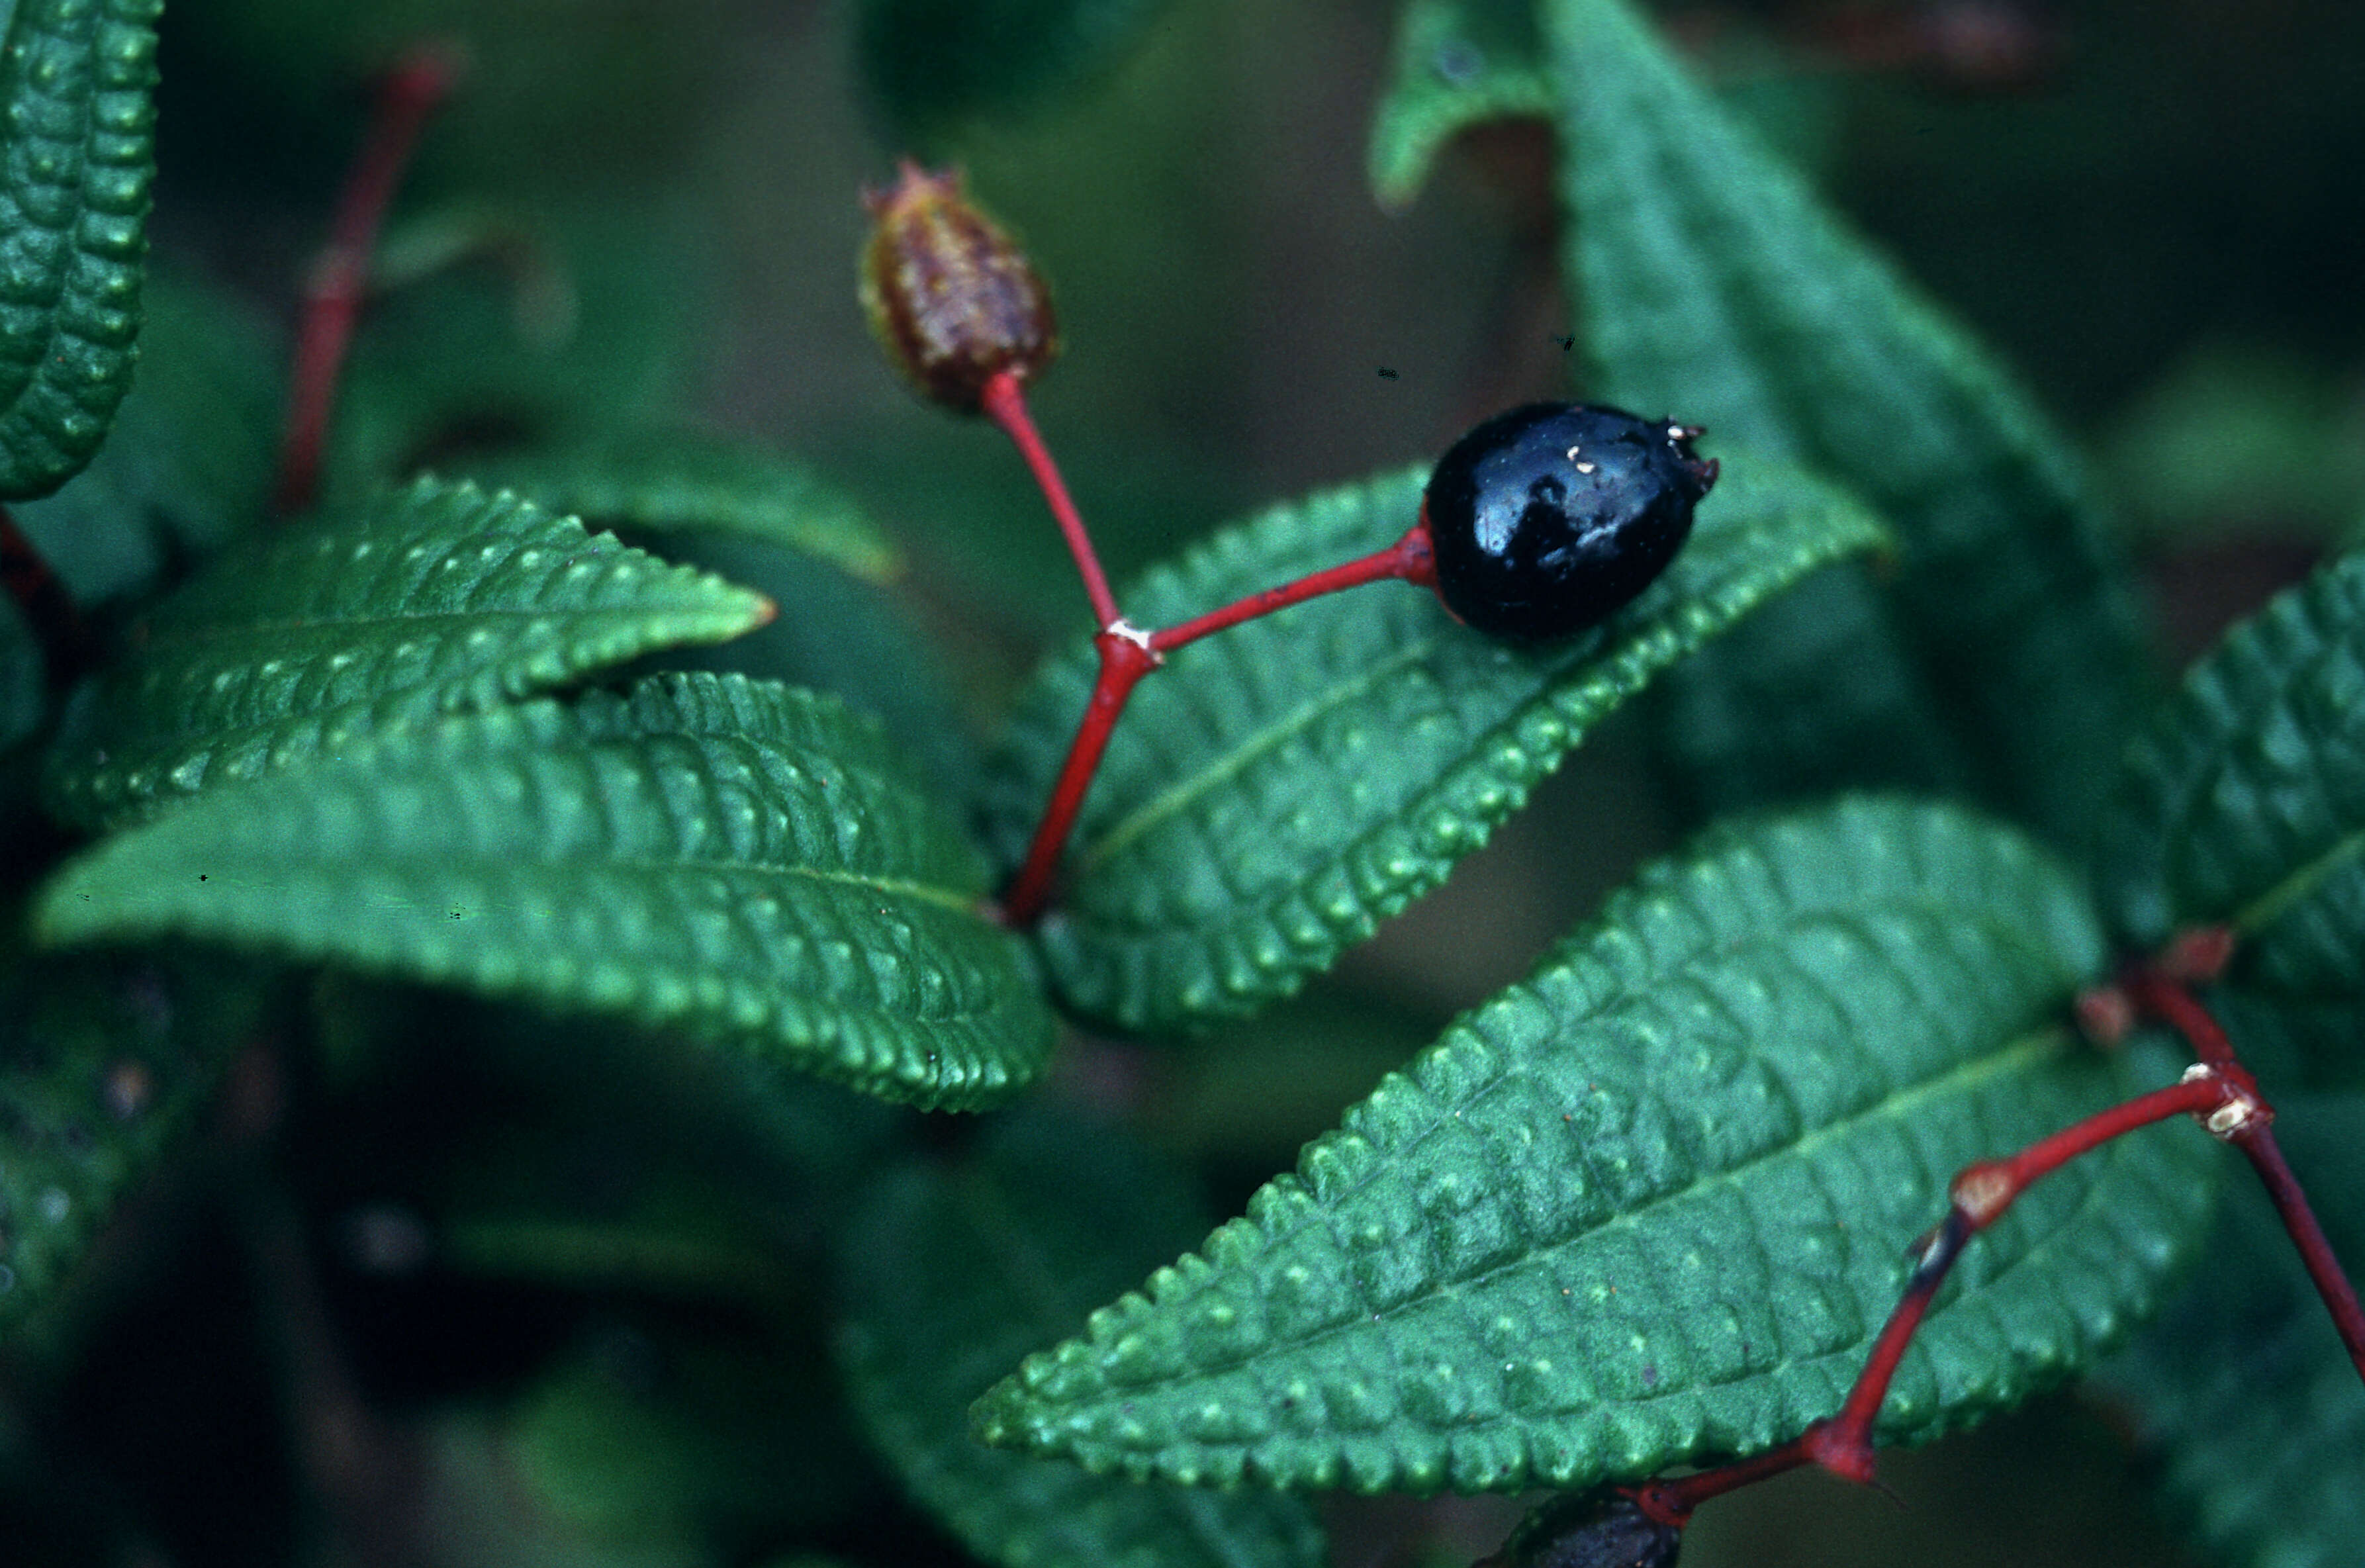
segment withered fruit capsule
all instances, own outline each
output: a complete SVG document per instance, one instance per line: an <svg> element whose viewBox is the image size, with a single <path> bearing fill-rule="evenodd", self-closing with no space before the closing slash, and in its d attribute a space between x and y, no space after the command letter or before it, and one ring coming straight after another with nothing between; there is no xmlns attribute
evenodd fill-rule
<svg viewBox="0 0 2365 1568"><path fill-rule="evenodd" d="M988 380L1005 371L1023 382L1041 374L1059 348L1055 319L1046 283L1009 236L966 196L958 172L931 173L906 160L892 188L864 195L873 220L860 268L862 299L873 334L896 366L925 398L962 411L976 412Z"/></svg>

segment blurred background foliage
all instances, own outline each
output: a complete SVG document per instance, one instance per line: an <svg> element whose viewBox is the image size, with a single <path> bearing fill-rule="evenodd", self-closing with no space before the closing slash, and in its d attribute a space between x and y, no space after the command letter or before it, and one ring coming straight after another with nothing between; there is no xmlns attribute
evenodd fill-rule
<svg viewBox="0 0 2365 1568"><path fill-rule="evenodd" d="M339 420L337 487L639 419L701 420L805 458L903 543L909 570L883 588L817 562L730 566L781 598L775 632L714 655L868 700L947 778L1039 651L1086 628L1083 600L1024 473L992 430L919 407L877 356L853 301L860 190L907 151L958 162L1052 276L1068 347L1035 407L1119 577L1259 502L1404 463L1507 403L1569 390L1544 131L1505 125L1466 138L1408 211L1383 213L1364 180L1368 118L1392 49L1392 0L189 0L166 14L150 359L160 380L204 364L231 429L199 446L144 433L137 392L93 480L24 512L84 599L100 605L172 574L258 507L275 362L377 67L422 37L459 42L471 69L399 201ZM961 1562L853 1438L829 1365L823 1214L844 1211L884 1148L958 1144L966 1132L823 1088L751 1097L697 1062L469 1002L327 981L278 1006L206 1116L205 1148L121 1216L84 1297L100 1307L0 1367L0 1551L9 1562L577 1563ZM1662 7L1664 17L1739 107L2009 359L2094 452L2155 597L2166 659L2182 660L2365 518L2365 9L2344 0L1727 0ZM1640 736L1619 722L1452 880L1298 1002L1238 1030L1176 1047L1075 1043L1052 1092L1084 1115L1129 1123L1227 1211L1452 1014L1508 981L1668 834ZM1908 1507L1797 1475L1705 1513L1688 1564L2172 1562L2106 1408L2062 1398L1883 1471ZM1330 1508L1338 1568L1452 1562L1491 1551L1519 1510L1511 1500L1373 1500ZM953 673L958 710L888 676L907 662ZM77 526L104 483L116 527ZM146 971L110 982L136 1000L164 982Z"/></svg>

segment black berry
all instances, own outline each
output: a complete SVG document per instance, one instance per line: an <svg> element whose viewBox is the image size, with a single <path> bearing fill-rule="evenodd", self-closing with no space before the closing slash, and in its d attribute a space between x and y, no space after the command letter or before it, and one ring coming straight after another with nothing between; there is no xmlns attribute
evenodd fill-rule
<svg viewBox="0 0 2365 1568"><path fill-rule="evenodd" d="M1483 422L1454 443L1437 465L1425 492L1423 516L1431 536L1439 595L1457 619L1488 635L1521 642L1563 638L1595 626L1636 597L1666 568L1690 532L1695 505L1715 482L1717 465L1696 457L1689 443L1699 432L1669 420L1647 421L1613 408L1541 402L1518 408Z"/></svg>
<svg viewBox="0 0 2365 1568"><path fill-rule="evenodd" d="M1682 1529L1649 1518L1627 1495L1597 1492L1556 1496L1524 1518L1497 1554L1482 1561L1475 1568L1672 1568L1680 1551Z"/></svg>

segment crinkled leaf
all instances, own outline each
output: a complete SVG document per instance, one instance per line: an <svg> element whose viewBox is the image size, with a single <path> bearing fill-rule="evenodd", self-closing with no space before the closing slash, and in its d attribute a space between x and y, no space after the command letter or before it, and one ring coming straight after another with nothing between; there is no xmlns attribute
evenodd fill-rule
<svg viewBox="0 0 2365 1568"><path fill-rule="evenodd" d="M1037 107L1114 67L1147 36L1169 0L862 0L856 21L858 59L869 87L902 131L925 142L938 142L966 120L976 118L1009 118Z"/></svg>
<svg viewBox="0 0 2365 1568"><path fill-rule="evenodd" d="M187 964L28 958L0 955L0 1336L15 1331L55 1297L121 1202L174 1144L258 1017L255 991L219 973L200 973Z"/></svg>
<svg viewBox="0 0 2365 1568"><path fill-rule="evenodd" d="M587 440L503 460L468 465L466 471L482 484L511 487L554 510L575 514L598 526L656 532L702 531L739 535L810 553L870 581L886 581L901 569L900 552L853 498L797 461L747 442L688 429L643 428L606 432Z"/></svg>
<svg viewBox="0 0 2365 1568"><path fill-rule="evenodd" d="M135 649L76 709L51 760L51 797L61 813L93 825L139 819L212 787L337 751L363 737L544 690L660 647L730 638L762 623L772 611L764 597L688 567L670 566L509 494L421 480L344 521L275 531L224 558L158 609Z"/></svg>
<svg viewBox="0 0 2365 1568"><path fill-rule="evenodd" d="M285 359L275 333L239 299L171 270L151 267L144 284L137 382L118 410L112 432L88 466L51 498L11 509L25 530L83 604L134 594L150 587L167 568L209 554L264 520L274 462Z"/></svg>
<svg viewBox="0 0 2365 1568"><path fill-rule="evenodd" d="M2151 949L2180 925L2230 924L2240 941L2223 989L2230 1026L2249 1025L2296 1050L2293 1067L2324 1081L2357 1083L2365 1070L2365 552L2343 557L2238 626L2190 672L2177 698L2131 747L2103 821L2097 869L2102 898L2118 937L2132 949Z"/></svg>
<svg viewBox="0 0 2365 1568"><path fill-rule="evenodd" d="M1545 72L1533 0L1409 0L1398 19L1392 78L1377 108L1369 153L1369 179L1382 205L1396 208L1408 205L1425 183L1440 151L1458 132L1477 124L1506 118L1545 118L1554 106L1551 83Z"/></svg>
<svg viewBox="0 0 2365 1568"><path fill-rule="evenodd" d="M1041 1069L1052 1029L1016 940L977 913L985 871L978 855L876 729L831 699L739 678L690 675L644 683L624 699L594 692L571 710L544 701L426 724L215 792L102 845L55 879L40 904L39 926L49 940L137 939L169 934L220 940L682 1030L885 1096L928 1105L973 1106L1023 1085Z"/></svg>
<svg viewBox="0 0 2365 1568"><path fill-rule="evenodd" d="M1779 466L1736 460L1699 511L1694 536L1662 581L1600 632L1544 650L1502 646L1456 624L1431 595L1391 583L1308 603L1181 650L1132 700L1067 851L1064 890L1040 936L1064 1000L1080 1011L1141 1029L1245 1014L1284 994L1446 877L1606 713L1766 599L1823 564L1878 546L1879 527L1842 495ZM1424 474L1406 471L1275 509L1153 574L1123 601L1142 623L1159 625L1388 543L1417 516ZM1015 860L1085 703L1094 665L1082 654L1051 666L1019 711L1003 768L988 794L991 829Z"/></svg>
<svg viewBox="0 0 2365 1568"><path fill-rule="evenodd" d="M82 468L96 451L131 380L154 153L155 22L162 0L17 0L6 12L0 70L0 500L44 496Z"/></svg>
<svg viewBox="0 0 2365 1568"><path fill-rule="evenodd" d="M1577 1488L1692 1460L1763 1450L1837 1407L1903 1282L1910 1243L1945 1212L1948 1177L1967 1161L2012 1149L2129 1092L2128 1072L2073 1037L2066 1003L2107 961L2097 921L2068 876L2014 832L1951 809L1880 799L1715 832L1689 855L1650 868L1529 979L1480 1007L1357 1108L1201 1249L1094 1316L1087 1336L1031 1359L976 1407L988 1439L1133 1474L1367 1490ZM1880 1422L1884 1439L1916 1439L2006 1405L2077 1369L2145 1316L2205 1212L2211 1146L2189 1127L2166 1126L2118 1141L2042 1183L1970 1249L1905 1359Z"/></svg>
<svg viewBox="0 0 2365 1568"><path fill-rule="evenodd" d="M1564 266L1608 398L1651 414L1672 413L1753 448L1795 458L1846 483L1899 529L1903 558L1884 622L1867 622L1845 661L1896 663L1894 722L1928 727L1935 715L1986 793L2064 842L2081 842L2144 692L2133 612L2062 441L1965 335L1832 215L1800 180L1721 111L1622 0L1551 0L1541 12L1557 98L1567 231ZM1687 678L1732 682L1729 711L1765 712L1792 730L1816 722L1815 710L1783 711L1755 687L1736 651L1709 655ZM1851 712L1833 714L1822 778L1797 780L1805 787L1853 779L1843 738L1858 727ZM1949 746L1924 735L1911 747L1944 756Z"/></svg>
<svg viewBox="0 0 2365 1568"><path fill-rule="evenodd" d="M2204 1251L2209 1262L2178 1303L2104 1373L2104 1385L2131 1404L2138 1435L2159 1461L2159 1483L2208 1561L2233 1568L2348 1568L2365 1537L2365 1387L2270 1204L2247 1173L2236 1173L2225 1212ZM2352 1278L2365 1263L2365 1097L2279 1096L2275 1132Z"/></svg>
<svg viewBox="0 0 2365 1568"><path fill-rule="evenodd" d="M880 721L890 735L918 763L943 799L967 801L974 797L981 766L975 724L965 709L956 665L906 603L888 588L861 579L820 558L732 538L684 542L686 557L763 593L782 610L769 623L728 644L689 652L678 661L685 667L732 670L831 693Z"/></svg>
<svg viewBox="0 0 2365 1568"><path fill-rule="evenodd" d="M858 1414L909 1489L982 1560L1009 1568L1320 1568L1323 1541L1310 1509L1298 1500L1250 1490L1220 1495L1087 1474L1068 1464L989 1450L968 1435L967 1405L1021 1354L1081 1327L1089 1310L1203 1231L1207 1220L1180 1174L1111 1132L1037 1114L999 1124L969 1159L909 1167L881 1183L852 1226L843 1271L847 1316L840 1345Z"/></svg>

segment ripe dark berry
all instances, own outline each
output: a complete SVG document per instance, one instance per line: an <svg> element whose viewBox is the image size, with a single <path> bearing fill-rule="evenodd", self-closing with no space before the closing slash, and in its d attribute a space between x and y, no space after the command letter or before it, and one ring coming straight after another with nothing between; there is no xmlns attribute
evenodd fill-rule
<svg viewBox="0 0 2365 1568"><path fill-rule="evenodd" d="M1541 402L1518 408L1481 423L1454 443L1437 465L1425 493L1422 515L1431 537L1439 594L1452 615L1477 631L1503 639L1531 642L1566 637L1597 625L1642 592L1668 566L1690 532L1695 505L1713 486L1718 465L1697 458L1689 443L1699 432L1667 420L1646 421L1613 408Z"/></svg>
<svg viewBox="0 0 2365 1568"><path fill-rule="evenodd" d="M1481 1561L1474 1568L1672 1568L1679 1553L1682 1529L1649 1518L1628 1497L1610 1492L1561 1495L1545 1503L1522 1521L1497 1554Z"/></svg>

